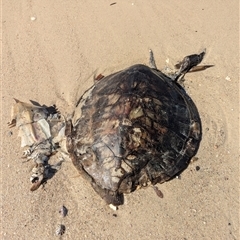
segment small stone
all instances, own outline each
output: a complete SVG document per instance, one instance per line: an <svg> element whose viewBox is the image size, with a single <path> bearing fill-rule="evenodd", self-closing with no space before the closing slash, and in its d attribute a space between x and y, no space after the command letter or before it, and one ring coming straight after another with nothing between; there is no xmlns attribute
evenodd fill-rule
<svg viewBox="0 0 240 240"><path fill-rule="evenodd" d="M8 134L9 137L13 135L13 132L11 131L9 131Z"/></svg>
<svg viewBox="0 0 240 240"><path fill-rule="evenodd" d="M225 79L228 81L231 81L231 79L228 75Z"/></svg>
<svg viewBox="0 0 240 240"><path fill-rule="evenodd" d="M67 215L68 210L64 205L60 208L59 212L63 218L64 217Z"/></svg>
<svg viewBox="0 0 240 240"><path fill-rule="evenodd" d="M152 186L154 190L158 197L163 198L164 196L162 192L161 193L161 189L160 191L157 186Z"/></svg>
<svg viewBox="0 0 240 240"><path fill-rule="evenodd" d="M59 224L56 229L55 233L57 234L55 235L63 235L65 233L66 227L64 225L60 224Z"/></svg>
<svg viewBox="0 0 240 240"><path fill-rule="evenodd" d="M196 166L196 171L199 171L200 169L200 167L198 166Z"/></svg>
<svg viewBox="0 0 240 240"><path fill-rule="evenodd" d="M114 204L109 204L109 206L112 210L116 211L117 210L117 206L112 205Z"/></svg>
<svg viewBox="0 0 240 240"><path fill-rule="evenodd" d="M36 19L37 18L33 16L29 19L31 19L31 21L35 21Z"/></svg>

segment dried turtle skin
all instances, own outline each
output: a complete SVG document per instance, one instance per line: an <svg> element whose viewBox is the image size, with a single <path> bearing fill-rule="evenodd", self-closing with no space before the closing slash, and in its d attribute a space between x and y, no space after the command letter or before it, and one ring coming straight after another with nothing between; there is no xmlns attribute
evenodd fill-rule
<svg viewBox="0 0 240 240"><path fill-rule="evenodd" d="M21 147L28 147L23 153L23 157L27 158L27 161L34 160L35 166L32 170L32 174L30 178L31 183L33 184L30 190L33 191L39 188L42 183L48 176L50 171L56 171L60 168L57 164L50 166L48 163L49 158L56 152L59 147L59 143L64 139L65 135L65 121L58 111L55 105L49 107L32 104L23 102L15 99L15 103L12 108L11 116L11 120L8 124L9 128L17 126L18 130L18 136L21 137ZM62 162L60 160L59 164Z"/></svg>
<svg viewBox="0 0 240 240"><path fill-rule="evenodd" d="M123 194L132 192L139 188L167 181L179 173L186 169L191 159L198 150L202 134L200 117L197 108L185 91L176 81L178 77L186 72L181 73L174 79L167 76L157 69L138 64L103 78L86 91L78 101L72 121L68 123L70 129L67 133L67 148L74 165L83 177L89 181L94 189L107 203L117 206L124 203ZM196 66L202 59L191 65Z"/></svg>

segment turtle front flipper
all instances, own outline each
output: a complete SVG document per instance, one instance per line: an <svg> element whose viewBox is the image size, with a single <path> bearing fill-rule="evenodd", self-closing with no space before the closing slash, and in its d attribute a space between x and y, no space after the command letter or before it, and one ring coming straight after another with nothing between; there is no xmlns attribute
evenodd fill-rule
<svg viewBox="0 0 240 240"><path fill-rule="evenodd" d="M184 59L178 64L175 66L179 68L179 70L176 75L174 79L176 81L178 81L183 78L185 74L191 70L193 68L199 64L203 59L206 52L206 49L204 49L204 51L202 53L198 54L194 54L184 57Z"/></svg>

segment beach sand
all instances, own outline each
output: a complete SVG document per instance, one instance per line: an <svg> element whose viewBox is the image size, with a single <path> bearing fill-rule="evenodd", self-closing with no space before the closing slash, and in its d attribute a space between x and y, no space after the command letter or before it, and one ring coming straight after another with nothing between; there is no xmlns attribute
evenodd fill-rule
<svg viewBox="0 0 240 240"><path fill-rule="evenodd" d="M148 1L138 0L113 2L105 0L93 1L45 1L2 1L2 65L3 69L1 91L1 132L2 136L1 155L1 239L9 240L14 239L59 239L55 235L56 226L61 223L67 227L62 239L164 239L188 240L195 239L239 239L239 79L239 4L237 0L226 2L218 0L212 1ZM23 163L20 139L16 128L9 129L7 124L10 120L11 107L14 103L13 97L25 102L33 100L46 105L56 104L61 113L65 115L72 113L77 100L93 83L93 76L100 74L107 75L137 63L148 64L149 48L153 50L157 66L160 70L167 67L173 69L174 65L188 54L198 53L206 47L207 52L202 64L215 66L204 71L186 74L185 88L197 106L202 120L203 134L201 145L196 156L198 160L193 163L181 174L181 178L173 180L158 186L164 194L164 199L159 198L151 188L143 189L125 196L125 203L115 212L108 207L85 180L80 177L70 160L64 162L61 169L43 187L31 193L29 180L32 162ZM68 208L68 215L63 219L58 212L62 204Z"/></svg>

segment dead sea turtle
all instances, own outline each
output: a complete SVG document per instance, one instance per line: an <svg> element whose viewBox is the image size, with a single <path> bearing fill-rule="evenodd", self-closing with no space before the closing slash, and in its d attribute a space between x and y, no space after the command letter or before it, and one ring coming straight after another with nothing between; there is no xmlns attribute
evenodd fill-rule
<svg viewBox="0 0 240 240"><path fill-rule="evenodd" d="M30 180L33 184L31 190L36 190L44 181L52 170L56 171L60 168L62 161L52 166L48 163L49 157L57 151L70 156L74 165L83 177L89 181L96 192L109 204L116 206L123 204L123 194L132 192L141 187L153 186L158 183L162 183L171 179L185 169L198 150L202 135L200 118L196 106L178 82L189 71L193 71L194 67L200 70L198 65L203 59L205 52L185 57L179 65L179 71L175 74L168 76L157 69L151 50L150 53L150 67L139 64L105 77L101 75L93 86L85 92L78 102L72 119L66 122L64 117L59 113L55 106L50 107L42 106L33 102L29 104L17 100L12 110L12 118L9 124L10 127L17 126L22 140L21 147L27 147L23 155L35 163ZM162 194L158 189L157 194L162 198ZM201 68L206 69L208 65Z"/></svg>
<svg viewBox="0 0 240 240"><path fill-rule="evenodd" d="M202 61L205 52L185 57L180 64L178 73L170 77L157 70L152 54L150 50L150 67L138 64L103 78L97 82L85 92L78 102L72 121L68 123L67 142L67 149L74 165L83 177L89 181L96 192L109 204L116 206L123 204L123 194L132 192L139 188L166 182L187 168L191 158L197 153L201 139L201 122L196 106L184 90L177 82L186 73Z"/></svg>

